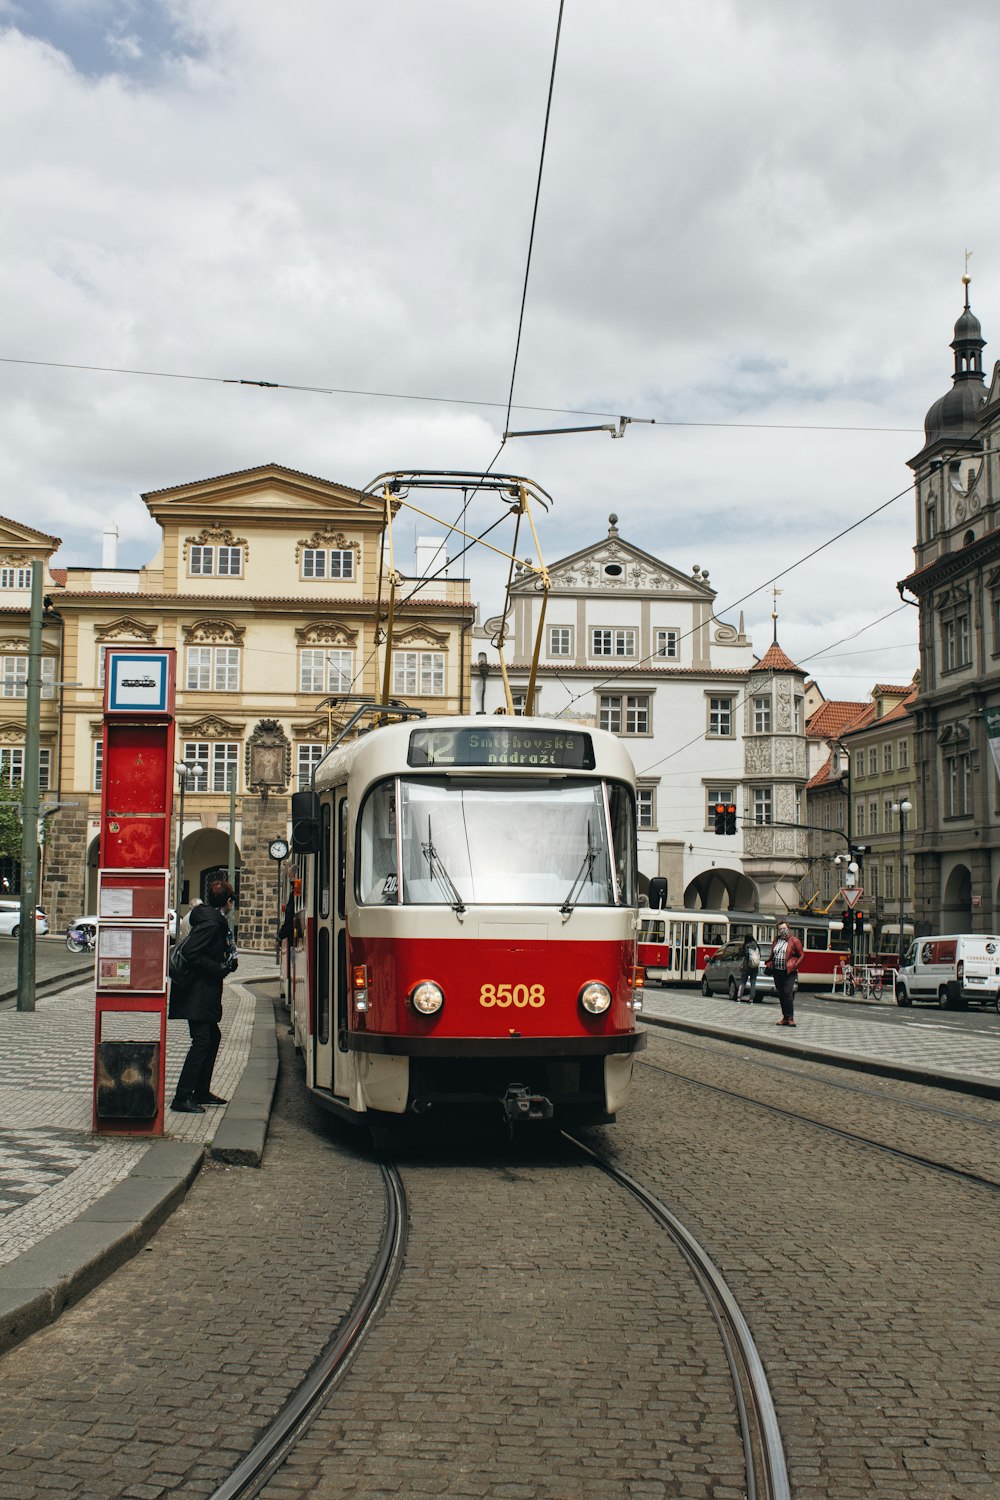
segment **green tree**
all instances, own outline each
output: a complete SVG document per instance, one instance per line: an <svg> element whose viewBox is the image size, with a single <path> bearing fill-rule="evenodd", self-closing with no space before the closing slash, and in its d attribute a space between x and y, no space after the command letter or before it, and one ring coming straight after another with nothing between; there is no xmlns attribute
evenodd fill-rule
<svg viewBox="0 0 1000 1500"><path fill-rule="evenodd" d="M22 850L22 832L21 809L22 790L20 784L12 785L5 780L0 780L0 858L20 859Z"/></svg>

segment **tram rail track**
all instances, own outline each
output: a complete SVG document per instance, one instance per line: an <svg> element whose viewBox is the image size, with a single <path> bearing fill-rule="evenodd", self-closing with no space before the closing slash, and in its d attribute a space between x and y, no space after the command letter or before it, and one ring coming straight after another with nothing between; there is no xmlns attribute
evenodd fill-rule
<svg viewBox="0 0 1000 1500"><path fill-rule="evenodd" d="M996 1193L1000 1193L1000 1182L977 1173L879 1141L872 1137L821 1121L795 1110L755 1098L750 1094L705 1081L648 1060L642 1060L638 1066L689 1084L694 1087L745 1103L782 1118L811 1126L817 1130L872 1149L898 1159ZM980 1120L973 1116L963 1116L965 1122L984 1125L989 1129L995 1128L993 1122ZM905 1105L908 1101L893 1101ZM873 1097L880 1098L873 1090Z"/></svg>
<svg viewBox="0 0 1000 1500"><path fill-rule="evenodd" d="M390 1299L405 1258L408 1228L407 1200L402 1180L394 1164L379 1160L386 1201L386 1211L378 1249L367 1277L351 1309L290 1400L227 1479L212 1492L209 1500L252 1500L273 1477L348 1372L368 1332Z"/></svg>
<svg viewBox="0 0 1000 1500"><path fill-rule="evenodd" d="M719 1331L733 1383L745 1463L747 1500L790 1500L791 1493L779 1425L764 1366L751 1332L732 1292L706 1250L675 1214L642 1184L573 1135L564 1131L562 1137L646 1208L657 1224L667 1233L688 1264L706 1300Z"/></svg>

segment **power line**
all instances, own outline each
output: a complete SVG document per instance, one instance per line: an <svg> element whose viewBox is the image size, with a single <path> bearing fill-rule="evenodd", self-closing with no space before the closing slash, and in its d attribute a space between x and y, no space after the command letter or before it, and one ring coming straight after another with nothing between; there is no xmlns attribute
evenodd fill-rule
<svg viewBox="0 0 1000 1500"><path fill-rule="evenodd" d="M247 387L296 393L413 402L503 410L514 410L559 415L620 419L620 407L612 411L520 403L509 405L503 401L412 393L363 388L338 387L140 368L107 366L94 364L0 356L0 363L29 367ZM923 431L917 428L844 424L791 423L687 420L663 416L629 419L665 428L892 434L910 434Z"/></svg>

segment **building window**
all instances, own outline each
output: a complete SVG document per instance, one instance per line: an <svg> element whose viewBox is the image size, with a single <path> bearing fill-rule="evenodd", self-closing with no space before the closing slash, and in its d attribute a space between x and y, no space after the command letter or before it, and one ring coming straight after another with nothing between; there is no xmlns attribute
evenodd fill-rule
<svg viewBox="0 0 1000 1500"><path fill-rule="evenodd" d="M868 896L872 902L877 901L879 894L879 869L877 864L872 863L866 872L865 877Z"/></svg>
<svg viewBox="0 0 1000 1500"><path fill-rule="evenodd" d="M636 794L637 816L637 825L640 830L651 830L656 828L655 786L638 786Z"/></svg>
<svg viewBox="0 0 1000 1500"><path fill-rule="evenodd" d="M511 689L511 697L515 715L524 715L527 699L527 693L526 689ZM540 690L536 687L533 697L532 716L540 714L539 702L540 698Z"/></svg>
<svg viewBox="0 0 1000 1500"><path fill-rule="evenodd" d="M548 635L549 643L549 656L570 657L573 653L573 626L550 626Z"/></svg>
<svg viewBox="0 0 1000 1500"><path fill-rule="evenodd" d="M321 759L326 747L318 743L302 743L297 746L297 778L298 790L308 790L311 785L312 774Z"/></svg>
<svg viewBox="0 0 1000 1500"><path fill-rule="evenodd" d="M804 699L800 696L795 696L793 700L793 733L798 734L803 733L804 715Z"/></svg>
<svg viewBox="0 0 1000 1500"><path fill-rule="evenodd" d="M862 836L865 832L865 804L862 802L857 802L855 810L855 833Z"/></svg>
<svg viewBox="0 0 1000 1500"><path fill-rule="evenodd" d="M772 788L758 788L753 788L753 822L757 825L767 825L772 823Z"/></svg>
<svg viewBox="0 0 1000 1500"><path fill-rule="evenodd" d="M240 686L240 648L231 646L188 646L187 654L186 688L190 691L238 691Z"/></svg>
<svg viewBox="0 0 1000 1500"><path fill-rule="evenodd" d="M599 695L599 727L617 734L634 735L646 735L650 733L650 696L645 694L629 694L625 695Z"/></svg>
<svg viewBox="0 0 1000 1500"><path fill-rule="evenodd" d="M654 657L661 659L677 659L679 655L679 641L680 637L678 629L657 629L654 633Z"/></svg>
<svg viewBox="0 0 1000 1500"><path fill-rule="evenodd" d="M347 580L354 578L354 553L352 549L328 549L304 548L302 552L302 579L318 579L325 578Z"/></svg>
<svg viewBox="0 0 1000 1500"><path fill-rule="evenodd" d="M753 730L754 734L769 734L771 730L772 717L770 697L753 697L752 702Z"/></svg>
<svg viewBox="0 0 1000 1500"><path fill-rule="evenodd" d="M930 542L934 540L936 535L936 505L933 501L925 507L925 541Z"/></svg>
<svg viewBox="0 0 1000 1500"><path fill-rule="evenodd" d="M878 810L877 803L873 801L869 804L868 815L868 831L869 835L877 835L878 831Z"/></svg>
<svg viewBox="0 0 1000 1500"><path fill-rule="evenodd" d="M208 792L229 792L234 785L238 789L239 742L212 741L208 742L185 742L183 749L183 760L186 765L200 768L201 776L189 777L186 789L186 794Z"/></svg>
<svg viewBox="0 0 1000 1500"><path fill-rule="evenodd" d="M971 636L969 614L963 613L941 621L942 641L942 667L944 671L954 670L967 666L971 663Z"/></svg>
<svg viewBox="0 0 1000 1500"><path fill-rule="evenodd" d="M398 694L415 696L442 696L445 690L444 681L444 668L445 658L443 652L419 651L395 651L393 658L393 691Z"/></svg>
<svg viewBox="0 0 1000 1500"><path fill-rule="evenodd" d="M20 785L23 781L24 752L23 747L3 747L0 751L0 781L9 785Z"/></svg>
<svg viewBox="0 0 1000 1500"><path fill-rule="evenodd" d="M14 655L6 655L2 657L2 695L6 697L25 698L27 694L28 660L27 652ZM56 659L52 657L41 657L41 698L50 700L55 694L55 679Z"/></svg>
<svg viewBox="0 0 1000 1500"><path fill-rule="evenodd" d="M844 809L842 801L839 798L834 807L834 820L833 825L835 830L843 830L844 818Z"/></svg>
<svg viewBox="0 0 1000 1500"><path fill-rule="evenodd" d="M803 809L802 790L796 787L795 796L795 823L801 826Z"/></svg>
<svg viewBox="0 0 1000 1500"><path fill-rule="evenodd" d="M894 864L887 862L884 867L883 873L884 883L883 896L886 901L892 901L895 897L895 877Z"/></svg>
<svg viewBox="0 0 1000 1500"><path fill-rule="evenodd" d="M632 628L617 628L615 629L593 629L592 634L592 655L596 657L634 657L636 653L636 630Z"/></svg>
<svg viewBox="0 0 1000 1500"><path fill-rule="evenodd" d="M908 740L903 739L898 742L897 753L897 769L901 770L908 768Z"/></svg>
<svg viewBox="0 0 1000 1500"><path fill-rule="evenodd" d="M883 805L883 828L886 833L893 832L894 826L898 826L898 813L894 814L893 809L894 798L885 798Z"/></svg>
<svg viewBox="0 0 1000 1500"><path fill-rule="evenodd" d="M102 787L103 765L103 740L97 740L94 744L93 771L93 787L95 791L100 791Z"/></svg>
<svg viewBox="0 0 1000 1500"><path fill-rule="evenodd" d="M731 738L733 734L733 699L729 697L709 697L709 710L708 733L709 737L722 737Z"/></svg>
<svg viewBox="0 0 1000 1500"><path fill-rule="evenodd" d="M972 808L972 784L971 757L968 751L945 758L946 792L948 815L953 817L970 815Z"/></svg>
<svg viewBox="0 0 1000 1500"><path fill-rule="evenodd" d="M354 682L354 651L349 649L305 648L299 651L299 691L303 693L348 693Z"/></svg>
<svg viewBox="0 0 1000 1500"><path fill-rule="evenodd" d="M831 830L831 805L828 799L823 803L822 812L822 826L824 830Z"/></svg>
<svg viewBox="0 0 1000 1500"><path fill-rule="evenodd" d="M0 571L0 589L26 589L32 586L32 569L20 567L2 567Z"/></svg>
<svg viewBox="0 0 1000 1500"><path fill-rule="evenodd" d="M189 550L189 576L242 576L242 548L237 546L218 546L192 545Z"/></svg>
<svg viewBox="0 0 1000 1500"><path fill-rule="evenodd" d="M877 776L878 772L878 750L877 746L870 746L868 753L868 774L871 776Z"/></svg>
<svg viewBox="0 0 1000 1500"><path fill-rule="evenodd" d="M714 828L717 804L735 805L735 796L733 786L711 786L707 788L706 823L706 828Z"/></svg>
<svg viewBox="0 0 1000 1500"><path fill-rule="evenodd" d="M883 773L891 772L893 768L893 747L892 742L888 742L883 745L882 756L882 765Z"/></svg>

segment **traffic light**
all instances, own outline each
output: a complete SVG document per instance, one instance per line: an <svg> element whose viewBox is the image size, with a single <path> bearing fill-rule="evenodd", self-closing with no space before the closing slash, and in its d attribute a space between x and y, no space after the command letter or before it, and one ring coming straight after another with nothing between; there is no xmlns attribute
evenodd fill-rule
<svg viewBox="0 0 1000 1500"><path fill-rule="evenodd" d="M726 804L720 803L715 804L715 834L719 836L726 834L727 810Z"/></svg>
<svg viewBox="0 0 1000 1500"><path fill-rule="evenodd" d="M727 804L725 811L725 832L728 836L737 834L736 809L735 804Z"/></svg>
<svg viewBox="0 0 1000 1500"><path fill-rule="evenodd" d="M855 915L854 910L846 910L842 916L842 929L843 937L847 939L851 939L854 933Z"/></svg>

